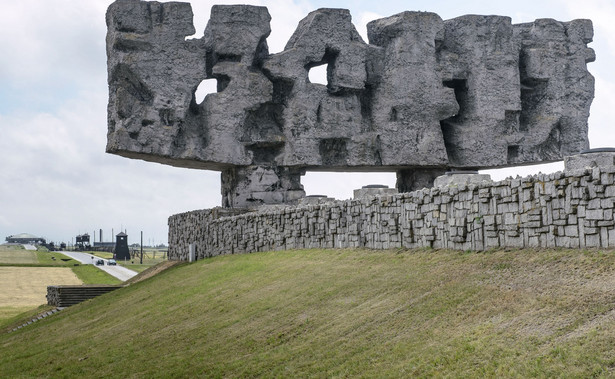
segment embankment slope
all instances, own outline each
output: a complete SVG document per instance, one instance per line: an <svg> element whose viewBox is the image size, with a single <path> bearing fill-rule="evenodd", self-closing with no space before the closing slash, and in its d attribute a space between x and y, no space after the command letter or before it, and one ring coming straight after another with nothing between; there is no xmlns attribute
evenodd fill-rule
<svg viewBox="0 0 615 379"><path fill-rule="evenodd" d="M175 266L153 277L66 310L13 333L0 335L0 371L4 376L105 377L281 377L338 376L344 377L473 376L573 376L610 375L615 365L615 257L612 252L569 250L520 250L467 253L442 250L304 250L219 257Z"/></svg>

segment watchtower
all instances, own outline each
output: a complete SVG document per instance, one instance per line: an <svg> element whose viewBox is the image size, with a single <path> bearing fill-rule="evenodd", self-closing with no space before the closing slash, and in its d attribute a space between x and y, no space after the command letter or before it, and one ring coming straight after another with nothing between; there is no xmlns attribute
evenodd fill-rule
<svg viewBox="0 0 615 379"><path fill-rule="evenodd" d="M131 258L127 242L127 234L121 232L116 235L116 242L114 254L115 255L115 259L120 260L127 260Z"/></svg>
<svg viewBox="0 0 615 379"><path fill-rule="evenodd" d="M76 242L75 246L77 250L81 251L88 250L90 247L90 238L89 234L85 234L76 236Z"/></svg>

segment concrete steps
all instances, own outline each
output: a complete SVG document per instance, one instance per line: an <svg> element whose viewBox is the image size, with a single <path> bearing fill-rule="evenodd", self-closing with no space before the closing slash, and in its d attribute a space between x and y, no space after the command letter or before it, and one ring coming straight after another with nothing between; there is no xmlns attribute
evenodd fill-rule
<svg viewBox="0 0 615 379"><path fill-rule="evenodd" d="M122 287L123 286L92 286L88 285L78 286L70 286L65 285L61 286L47 286L47 296L48 304L57 307L66 307L74 305L84 301L107 293Z"/></svg>
<svg viewBox="0 0 615 379"><path fill-rule="evenodd" d="M29 321L12 329L13 330L9 330L9 333L16 331L31 324L51 315L56 313L60 311L65 308L63 308L59 307L46 312L40 314L36 317Z"/></svg>

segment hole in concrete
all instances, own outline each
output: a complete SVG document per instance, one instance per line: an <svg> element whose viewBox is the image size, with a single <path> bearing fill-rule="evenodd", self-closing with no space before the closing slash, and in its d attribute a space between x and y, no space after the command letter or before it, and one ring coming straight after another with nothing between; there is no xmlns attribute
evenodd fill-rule
<svg viewBox="0 0 615 379"><path fill-rule="evenodd" d="M453 80L443 82L444 86L450 88L454 90L455 97L457 101L459 106L459 110L457 114L450 119L456 119L457 121L463 117L463 112L468 108L469 104L467 81L466 79L451 79Z"/></svg>
<svg viewBox="0 0 615 379"><path fill-rule="evenodd" d="M509 145L507 151L507 162L511 163L516 161L519 155L519 146L517 145Z"/></svg>
<svg viewBox="0 0 615 379"><path fill-rule="evenodd" d="M338 200L352 199L354 190L375 183L388 186L390 188L395 188L397 179L395 172L319 172L309 171L301 178L301 182L307 195L318 194L337 199Z"/></svg>
<svg viewBox="0 0 615 379"><path fill-rule="evenodd" d="M456 142L461 129L464 123L464 112L470 108L470 100L468 94L467 79L454 79L449 81L444 81L443 86L454 89L454 94L459 107L458 113L456 115L440 121L440 123L444 139L445 146L450 164L455 165L458 163L457 149Z"/></svg>
<svg viewBox="0 0 615 379"><path fill-rule="evenodd" d="M530 127L536 120L536 115L540 113L537 109L540 109L544 101L546 94L546 90L548 83L548 79L525 78L522 76L520 85L521 93L521 112L519 116L519 131L524 132L528 132Z"/></svg>
<svg viewBox="0 0 615 379"><path fill-rule="evenodd" d="M308 82L326 85L329 91L337 92L338 88L334 88L332 84L332 79L334 74L336 61L340 52L327 47L321 60L317 62L310 62L305 67L308 71Z"/></svg>
<svg viewBox="0 0 615 379"><path fill-rule="evenodd" d="M216 62L241 62L241 56L236 54L218 54L216 58L217 58Z"/></svg>
<svg viewBox="0 0 615 379"><path fill-rule="evenodd" d="M204 79L198 86L194 95L196 104L201 104L207 95L213 93L217 93L218 81L215 79Z"/></svg>
<svg viewBox="0 0 615 379"><path fill-rule="evenodd" d="M267 164L271 162L275 162L276 158L282 153L283 144L279 144L277 145L267 145L263 146L255 145L247 146L247 149L251 151L253 155L253 164Z"/></svg>
<svg viewBox="0 0 615 379"><path fill-rule="evenodd" d="M309 68L308 76L308 80L310 83L326 85L328 84L327 78L327 74L328 64L323 64Z"/></svg>

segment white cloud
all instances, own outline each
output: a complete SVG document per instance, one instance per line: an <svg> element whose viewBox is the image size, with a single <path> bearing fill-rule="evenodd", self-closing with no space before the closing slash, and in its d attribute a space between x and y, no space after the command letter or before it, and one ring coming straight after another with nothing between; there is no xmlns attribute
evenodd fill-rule
<svg viewBox="0 0 615 379"><path fill-rule="evenodd" d="M105 10L110 1L104 0L73 1L69 0L39 1L35 0L22 0L4 3L0 15L0 44L5 52L0 59L0 78L4 81L10 81L15 85L27 85L51 83L69 85L79 81L79 86L87 85L88 76L97 75L104 79L105 62L104 38L105 28Z"/></svg>

